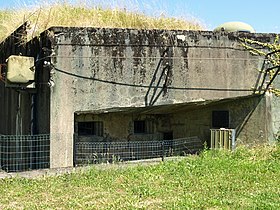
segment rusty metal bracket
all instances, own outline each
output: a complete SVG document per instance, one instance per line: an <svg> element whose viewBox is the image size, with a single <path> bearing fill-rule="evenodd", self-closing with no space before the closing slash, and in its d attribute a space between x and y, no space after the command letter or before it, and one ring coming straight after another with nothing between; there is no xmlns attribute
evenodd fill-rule
<svg viewBox="0 0 280 210"><path fill-rule="evenodd" d="M260 73L256 82L255 88L254 89L254 93L260 92L259 93L263 90L264 90L264 94L268 89L270 85L271 85L273 81L276 77L279 72L280 65L274 66L267 68L269 57L275 54L280 52L280 50L275 50L277 51L270 52L266 54L264 59ZM278 68L277 73L273 75L272 79L269 82L265 89L263 88L266 78L268 74L271 70L276 69L274 68ZM261 79L262 75L263 74L262 82L261 83L259 87L258 86L259 83Z"/></svg>
<svg viewBox="0 0 280 210"><path fill-rule="evenodd" d="M170 62L171 61L167 62L163 68L158 80L157 83L156 82L158 73L163 61L166 56L168 56L170 60L170 47L166 48L162 54L157 66L157 67L154 73L147 92L145 96L145 105L148 106L152 106L157 100L167 86L168 76L170 73L171 68L170 63ZM160 89L160 84L164 79L164 83L159 92L158 91L159 87ZM149 100L149 97L149 96L152 90L152 95L151 96ZM154 87L154 84L155 82L156 84Z"/></svg>
<svg viewBox="0 0 280 210"><path fill-rule="evenodd" d="M269 87L272 83L280 71L280 65L276 66L273 67L268 69L267 71L269 71L273 69L276 69L277 68L276 72L274 74L267 85L264 92L266 92L267 91Z"/></svg>

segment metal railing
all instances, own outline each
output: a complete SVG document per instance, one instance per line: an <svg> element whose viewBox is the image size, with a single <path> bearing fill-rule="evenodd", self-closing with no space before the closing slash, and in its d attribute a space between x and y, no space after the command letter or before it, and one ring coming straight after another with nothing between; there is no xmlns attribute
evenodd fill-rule
<svg viewBox="0 0 280 210"><path fill-rule="evenodd" d="M77 166L82 165L102 163L111 163L116 162L138 160L143 159L158 158L162 158L170 156L177 156L196 153L203 149L203 144L201 140L197 137L190 137L173 140L151 141L133 141L111 142L80 142L76 141L75 144L74 165Z"/></svg>
<svg viewBox="0 0 280 210"><path fill-rule="evenodd" d="M0 169L9 172L14 172L30 170L34 169L49 168L50 156L50 134L43 134L41 135L0 135Z"/></svg>

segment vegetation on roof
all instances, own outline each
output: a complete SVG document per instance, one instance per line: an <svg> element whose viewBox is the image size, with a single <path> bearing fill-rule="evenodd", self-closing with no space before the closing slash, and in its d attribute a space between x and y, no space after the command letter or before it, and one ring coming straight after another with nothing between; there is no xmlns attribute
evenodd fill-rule
<svg viewBox="0 0 280 210"><path fill-rule="evenodd" d="M245 38L240 39L242 45L245 49L249 50L251 54L255 55L262 56L264 57L265 61L259 70L259 71L263 73L267 72L270 78L270 80L276 79L275 75L279 74L277 71L279 70L280 62L280 39L279 35L276 35L273 43L262 42ZM277 80L271 84L268 90L270 92L274 94L275 96L280 97L280 87L278 83L278 80Z"/></svg>
<svg viewBox="0 0 280 210"><path fill-rule="evenodd" d="M125 9L102 6L102 2L97 5L87 5L86 3L78 5L74 5L66 1L59 1L56 3L49 4L39 3L40 7L31 9L26 7L21 7L20 9L10 10L0 10L0 41L1 41L15 30L20 25L25 21L29 21L31 23L30 32L33 37L52 26L94 27L111 28L127 28L150 29L166 29L189 30L200 30L204 28L198 20L194 19L188 20L183 18L167 17L162 15L156 16L151 16L135 11Z"/></svg>

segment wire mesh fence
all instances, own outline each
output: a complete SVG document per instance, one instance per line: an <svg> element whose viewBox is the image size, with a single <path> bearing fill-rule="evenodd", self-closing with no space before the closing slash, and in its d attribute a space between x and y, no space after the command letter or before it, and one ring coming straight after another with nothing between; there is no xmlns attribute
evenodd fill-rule
<svg viewBox="0 0 280 210"><path fill-rule="evenodd" d="M191 154L198 152L203 148L203 144L201 140L197 137L190 137L173 140L151 141L134 141L112 142L82 142L76 141L75 144L74 164L77 166L90 164L103 163L108 163L126 161L155 158L162 158L170 156L178 156L182 155Z"/></svg>
<svg viewBox="0 0 280 210"><path fill-rule="evenodd" d="M14 172L30 170L34 169L49 168L50 141L50 134L44 134L42 135L0 135L0 169L9 172Z"/></svg>
<svg viewBox="0 0 280 210"><path fill-rule="evenodd" d="M112 142L80 142L75 139L74 158L74 165L78 166L83 165L99 163L108 163L146 159L155 158L162 158L170 156L177 156L195 153L202 149L203 147L202 141L197 137L190 137L173 140L151 141L134 141ZM8 172L16 172L36 169L49 168L50 164L50 134L44 134L42 135L0 135L0 170L4 170Z"/></svg>

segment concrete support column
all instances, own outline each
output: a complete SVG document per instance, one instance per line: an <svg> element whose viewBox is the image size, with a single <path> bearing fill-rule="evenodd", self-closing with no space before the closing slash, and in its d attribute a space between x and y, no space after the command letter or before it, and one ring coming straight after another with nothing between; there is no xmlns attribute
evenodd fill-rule
<svg viewBox="0 0 280 210"><path fill-rule="evenodd" d="M265 112L266 117L265 122L264 122L266 126L267 138L270 144L271 143L275 141L273 129L272 130L273 124L272 114L272 100L273 94L269 92L266 92L265 94L266 114Z"/></svg>
<svg viewBox="0 0 280 210"><path fill-rule="evenodd" d="M73 140L73 134L71 133L51 133L50 136L50 168L73 167L73 151L74 147Z"/></svg>

